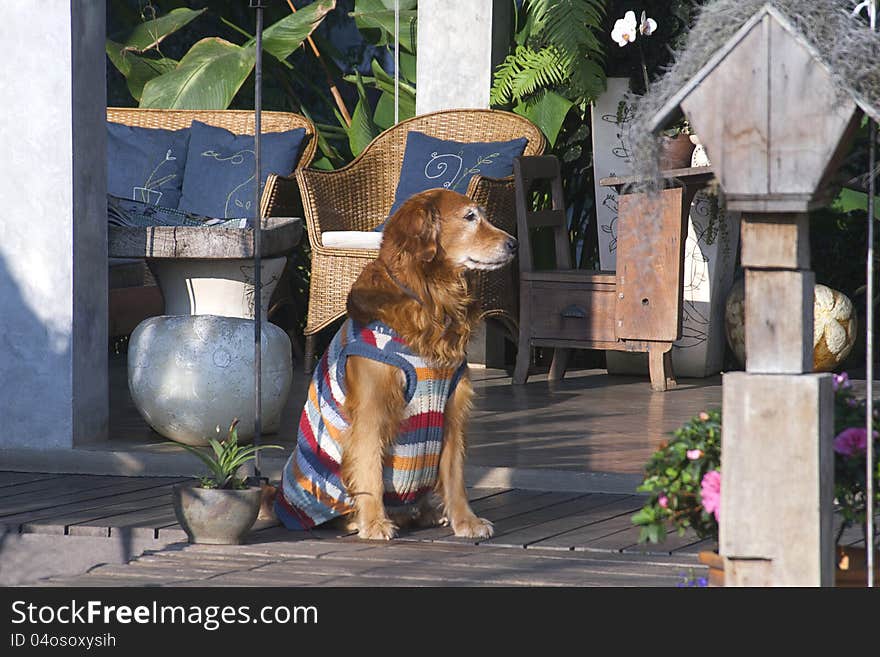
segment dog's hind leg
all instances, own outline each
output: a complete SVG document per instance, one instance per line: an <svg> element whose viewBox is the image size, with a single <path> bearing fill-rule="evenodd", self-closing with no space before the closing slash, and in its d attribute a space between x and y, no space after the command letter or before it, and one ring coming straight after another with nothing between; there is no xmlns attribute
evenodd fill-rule
<svg viewBox="0 0 880 657"><path fill-rule="evenodd" d="M437 488L442 500L447 518L457 537L486 538L493 536L494 530L491 521L476 516L470 506L467 496L464 479L464 461L466 449L465 425L470 413L473 390L469 378L466 374L460 380L452 396L448 401L445 411L443 444L440 460L439 477Z"/></svg>
<svg viewBox="0 0 880 657"><path fill-rule="evenodd" d="M383 501L383 458L387 447L397 436L405 407L404 391L398 368L363 357L350 356L346 366L346 393L345 411L351 420L350 428L339 438L342 448L341 468L343 480L354 501L358 533L361 538L386 540L397 536L397 527L387 515Z"/></svg>

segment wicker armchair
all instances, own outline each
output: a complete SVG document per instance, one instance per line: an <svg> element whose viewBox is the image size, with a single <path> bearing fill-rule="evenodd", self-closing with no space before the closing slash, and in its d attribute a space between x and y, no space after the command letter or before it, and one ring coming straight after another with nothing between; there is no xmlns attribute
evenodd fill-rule
<svg viewBox="0 0 880 657"><path fill-rule="evenodd" d="M541 155L546 142L539 129L527 119L512 113L493 110L464 109L441 111L423 115L404 121L377 136L352 163L334 172L303 168L295 173L299 181L312 255L310 293L306 329L305 370L309 373L313 366L316 334L345 314L347 294L363 268L379 254L377 250L328 247L322 243L322 233L329 231L371 231L387 218L399 179L408 131L415 130L437 138L466 142L504 141L524 137L528 139L524 155ZM517 303L516 266L489 272L478 272L472 279L474 294L482 304L482 317L498 319L515 341L517 334ZM467 195L486 208L490 221L512 234L516 233L516 220L513 176L501 179L493 179L476 175L469 183Z"/></svg>
<svg viewBox="0 0 880 657"><path fill-rule="evenodd" d="M138 127L176 130L190 127L193 120L226 129L236 134L254 134L254 112L249 110L180 110L107 107L107 121ZM144 263L125 263L129 280L124 288L110 291L110 319L111 331L115 330L120 334L127 333L142 320L161 311L162 300L152 276ZM261 199L262 216L302 216L301 199L293 172L286 176L269 174ZM305 128L306 136L304 149L296 169L307 167L313 159L317 148L316 129L309 119L293 113L264 111L262 115L262 132L278 132L301 128ZM275 297L289 296L284 287L289 287L288 275L284 274L276 290ZM145 303L138 295L149 291L151 303ZM140 281L131 279L135 265L140 271ZM111 286L118 277L111 274Z"/></svg>

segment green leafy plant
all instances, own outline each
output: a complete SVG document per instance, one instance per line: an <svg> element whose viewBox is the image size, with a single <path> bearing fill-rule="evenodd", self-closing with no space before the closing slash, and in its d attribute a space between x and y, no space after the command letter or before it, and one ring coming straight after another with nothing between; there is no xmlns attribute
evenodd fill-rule
<svg viewBox="0 0 880 657"><path fill-rule="evenodd" d="M238 45L218 37L206 37L196 42L179 61L164 57L159 47L163 40L195 19L205 11L177 8L163 16L140 23L124 34L107 41L106 48L111 62L126 78L129 89L142 107L180 109L227 109L253 69L256 56L254 39L243 30L235 28L247 37L245 43ZM317 0L309 5L266 27L263 34L263 45L266 52L283 64L292 53L299 48L336 4L336 0Z"/></svg>
<svg viewBox="0 0 880 657"><path fill-rule="evenodd" d="M844 373L834 375L833 385L835 392L835 436L834 440L835 466L835 499L843 520L837 536L838 542L846 528L858 523L866 534L867 474L866 470L867 424L866 400L857 398L853 393L848 375ZM874 411L872 424L874 454L880 453L878 411ZM875 462L874 478L875 508L880 507L880 462Z"/></svg>
<svg viewBox="0 0 880 657"><path fill-rule="evenodd" d="M650 494L647 503L632 518L633 523L641 527L639 542L661 542L671 526L682 536L689 527L701 538L718 538L717 512L718 496L716 487L710 504L706 499L709 482L717 484L721 455L721 415L719 410L701 413L673 433L673 438L654 452L646 466L645 479L637 490Z"/></svg>
<svg viewBox="0 0 880 657"><path fill-rule="evenodd" d="M216 489L243 489L247 487L244 479L237 476L239 468L255 458L258 451L266 449L283 449L277 445L245 446L239 444L237 429L238 419L236 418L230 426L227 437L223 440L209 439L209 444L213 451L213 455L195 447L184 444L179 445L199 458L208 468L209 474L199 477L199 481L202 488Z"/></svg>
<svg viewBox="0 0 880 657"><path fill-rule="evenodd" d="M531 120L541 128L551 145L555 144L567 115L575 107L583 117L589 105L605 88L605 75L602 67L603 49L597 36L604 16L604 3L600 0L526 0L517 16L522 27L516 31L512 51L496 69L489 100L494 106L507 107Z"/></svg>

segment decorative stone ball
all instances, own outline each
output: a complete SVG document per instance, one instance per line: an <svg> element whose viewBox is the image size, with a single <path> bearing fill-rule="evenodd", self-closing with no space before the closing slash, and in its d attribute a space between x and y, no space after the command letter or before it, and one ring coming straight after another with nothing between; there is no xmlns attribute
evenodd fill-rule
<svg viewBox="0 0 880 657"><path fill-rule="evenodd" d="M833 371L847 358L857 338L857 322L851 300L845 295L824 285L816 284L814 291L814 331L813 348L814 372ZM726 302L725 313L725 330L728 343L740 363L745 365L744 286L744 279L739 279L732 287Z"/></svg>
<svg viewBox="0 0 880 657"><path fill-rule="evenodd" d="M848 297L839 291L817 284L814 293L814 334L813 345L814 371L821 372L831 371L838 367L849 354L855 343L857 335L857 322L852 303Z"/></svg>

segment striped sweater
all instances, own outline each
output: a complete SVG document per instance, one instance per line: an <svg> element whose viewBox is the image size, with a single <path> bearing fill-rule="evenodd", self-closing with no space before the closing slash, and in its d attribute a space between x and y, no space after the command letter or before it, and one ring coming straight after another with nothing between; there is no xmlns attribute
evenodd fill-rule
<svg viewBox="0 0 880 657"><path fill-rule="evenodd" d="M346 490L341 478L342 447L338 437L349 428L350 420L344 414L345 390L345 365L347 357L353 355L365 357L399 367L405 375L406 405L398 436L386 452L383 465L384 503L389 508L413 505L434 488L438 475L446 404L466 367L466 361L456 368L436 368L412 352L392 328L377 321L364 326L350 319L338 331L314 372L299 425L297 443L283 470L281 493L276 499L276 513L287 528L298 530L308 529L354 510L353 499Z"/></svg>

